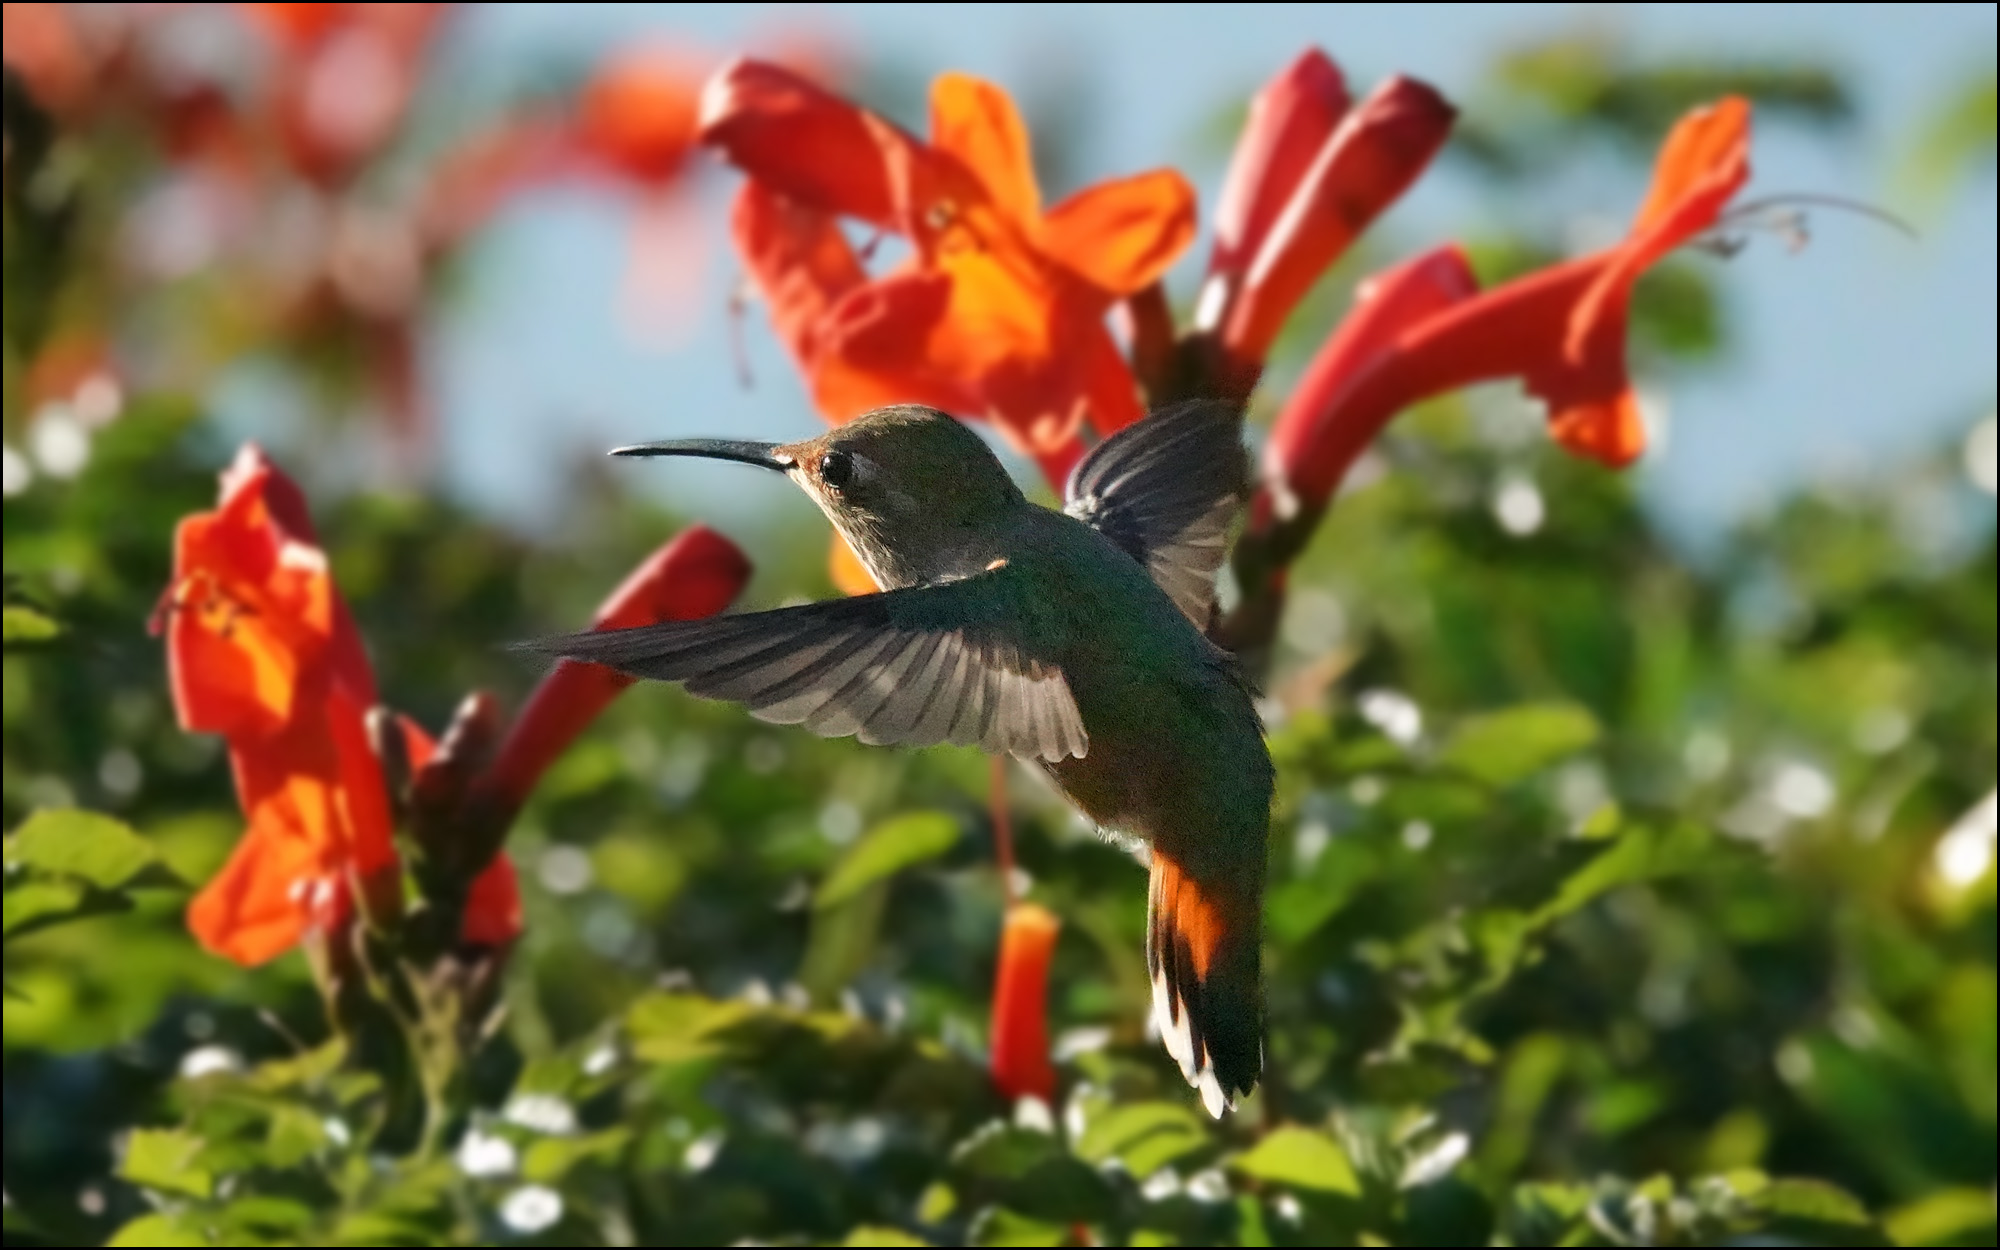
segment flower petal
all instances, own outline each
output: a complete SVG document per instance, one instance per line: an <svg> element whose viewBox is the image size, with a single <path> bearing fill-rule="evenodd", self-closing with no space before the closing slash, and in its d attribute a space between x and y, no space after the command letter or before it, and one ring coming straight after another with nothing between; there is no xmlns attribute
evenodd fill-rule
<svg viewBox="0 0 2000 1250"><path fill-rule="evenodd" d="M983 185L989 198L1026 229L1040 216L1040 198L1026 126L1008 93L993 83L962 73L945 73L934 81L931 93L931 147L956 157Z"/></svg>
<svg viewBox="0 0 2000 1250"><path fill-rule="evenodd" d="M1633 235L1648 237L1654 260L1701 232L1713 227L1723 209L1748 181L1752 110L1746 98L1732 96L1683 117L1668 137L1657 160L1653 186L1635 221Z"/></svg>
<svg viewBox="0 0 2000 1250"><path fill-rule="evenodd" d="M1241 275L1321 149L1351 107L1351 95L1339 69L1319 48L1309 48L1253 97L1245 126L1236 146L1215 213L1216 246L1210 265L1210 274Z"/></svg>
<svg viewBox="0 0 2000 1250"><path fill-rule="evenodd" d="M189 906L189 929L207 951L246 966L258 966L288 951L300 941L309 927L309 891L326 887L326 864L320 848L302 839L290 836L280 822L266 829L253 825L220 872L204 887Z"/></svg>
<svg viewBox="0 0 2000 1250"><path fill-rule="evenodd" d="M1195 192L1182 176L1173 170L1160 170L1093 186L1063 201L1047 217L1042 249L1050 258L1107 293L1121 297L1142 289L1160 278L1193 241L1196 231Z"/></svg>
<svg viewBox="0 0 2000 1250"><path fill-rule="evenodd" d="M1116 342L1101 321L1093 324L1080 340L1077 348L1085 371L1088 414L1091 426L1099 438L1106 438L1141 419L1146 413L1139 397L1137 383ZM1062 477L1050 479L1060 492L1067 479L1066 472Z"/></svg>
<svg viewBox="0 0 2000 1250"><path fill-rule="evenodd" d="M494 947L504 946L518 938L523 930L522 904L516 867L510 857L503 853L496 858L474 882L468 894L461 929L461 939L466 945Z"/></svg>
<svg viewBox="0 0 2000 1250"><path fill-rule="evenodd" d="M398 870L380 764L368 743L361 707L336 688L312 700L316 714L291 721L277 736L232 745L231 759L240 801L248 817L248 828L228 866L196 899L189 913L190 928L207 949L246 964L261 963L290 948L309 928L326 928L346 915L355 881L369 888Z"/></svg>
<svg viewBox="0 0 2000 1250"><path fill-rule="evenodd" d="M1629 467L1644 454L1649 440L1648 429L1635 393L1626 385L1608 400L1587 400L1565 406L1551 407L1550 432L1557 442L1576 455L1597 461L1615 470Z"/></svg>
<svg viewBox="0 0 2000 1250"><path fill-rule="evenodd" d="M769 309L776 331L803 372L810 374L821 352L821 339L828 317L842 298L867 282L859 259L832 215L788 199L754 178L739 192L732 215L732 229L737 249Z"/></svg>
<svg viewBox="0 0 2000 1250"><path fill-rule="evenodd" d="M272 733L291 717L296 689L309 670L326 662L337 629L352 629L339 612L324 555L310 542L310 525L296 487L275 471L254 446L246 446L223 478L223 498L218 510L185 518L177 529L174 585L168 631L170 671L175 701L184 727L198 733Z"/></svg>
<svg viewBox="0 0 2000 1250"><path fill-rule="evenodd" d="M903 219L884 168L883 144L918 147L917 141L885 123L871 127L871 115L791 71L769 63L745 59L724 67L708 83L702 94L700 142L719 148L732 164L786 196L827 213L857 217L886 229L897 228Z"/></svg>
<svg viewBox="0 0 2000 1250"><path fill-rule="evenodd" d="M977 371L963 353L948 350L940 360L934 336L949 350L954 346L945 321L953 298L953 279L938 273L906 272L857 289L844 299L828 320L823 350L816 361L811 381L818 409L836 424L893 402L923 403L961 416L980 412L984 405L976 389Z"/></svg>
<svg viewBox="0 0 2000 1250"><path fill-rule="evenodd" d="M1642 455L1647 441L1645 425L1626 377L1627 327L1632 290L1644 271L1696 236L1715 227L1729 203L1750 178L1751 105L1743 97L1729 97L1715 105L1688 113L1668 136L1657 162L1653 186L1627 241L1607 254L1600 273L1570 313L1564 347L1569 370L1531 382L1532 389L1551 403L1551 431L1569 450L1620 469Z"/></svg>
<svg viewBox="0 0 2000 1250"><path fill-rule="evenodd" d="M1238 360L1261 362L1296 304L1366 228L1407 190L1444 146L1457 112L1436 90L1416 80L1399 77L1387 81L1348 115L1324 146L1265 239L1249 270L1242 293L1225 323L1224 344Z"/></svg>

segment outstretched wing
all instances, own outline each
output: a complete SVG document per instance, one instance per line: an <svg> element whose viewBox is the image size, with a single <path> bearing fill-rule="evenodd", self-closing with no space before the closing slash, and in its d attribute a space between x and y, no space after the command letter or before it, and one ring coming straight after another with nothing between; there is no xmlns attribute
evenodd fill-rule
<svg viewBox="0 0 2000 1250"><path fill-rule="evenodd" d="M1198 627L1208 628L1215 592L1215 577L1225 557L1228 531L1248 492L1248 461L1241 442L1241 424L1236 409L1224 402L1201 400L1165 408L1111 436L1084 458L1073 472L1066 491L1066 512L1099 530L1146 567L1152 577Z"/></svg>
<svg viewBox="0 0 2000 1250"><path fill-rule="evenodd" d="M1034 600L1007 567L1003 566L963 580L762 612L567 636L525 644L527 649L607 666L631 676L679 682L697 695L744 703L759 719L778 724L798 724L823 737L857 736L867 744L925 746L947 742L1052 762L1087 753L1088 737Z"/></svg>

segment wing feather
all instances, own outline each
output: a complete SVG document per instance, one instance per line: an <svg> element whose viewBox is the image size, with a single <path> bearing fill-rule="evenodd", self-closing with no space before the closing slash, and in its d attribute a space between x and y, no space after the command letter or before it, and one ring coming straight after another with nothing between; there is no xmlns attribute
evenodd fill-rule
<svg viewBox="0 0 2000 1250"><path fill-rule="evenodd" d="M1249 474L1237 409L1218 401L1194 401L1163 409L1110 437L1080 462L1068 483L1066 512L1096 528L1148 569L1154 580L1199 627L1207 628L1214 602L1216 576L1225 558L1228 533L1248 493Z"/></svg>
<svg viewBox="0 0 2000 1250"><path fill-rule="evenodd" d="M965 579L759 613L573 635L527 645L529 649L601 664L635 677L681 682L693 694L745 703L754 716L776 724L799 724L822 736L857 736L872 744L925 746L948 742L1050 761L1086 754L1089 740L1059 660L1063 639L1037 635L1048 628L1018 575L1004 566Z"/></svg>

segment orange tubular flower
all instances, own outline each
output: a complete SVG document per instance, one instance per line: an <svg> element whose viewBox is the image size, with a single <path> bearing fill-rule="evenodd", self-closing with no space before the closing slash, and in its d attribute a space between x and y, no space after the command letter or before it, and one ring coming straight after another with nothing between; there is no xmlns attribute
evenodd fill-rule
<svg viewBox="0 0 2000 1250"><path fill-rule="evenodd" d="M1053 1103L1057 1076L1052 1066L1047 1011L1048 973L1061 921L1045 908L1032 904L1017 904L1007 909L992 1008L991 1072L996 1085L1010 1100L1030 1096Z"/></svg>
<svg viewBox="0 0 2000 1250"><path fill-rule="evenodd" d="M1377 217L1403 195L1443 147L1457 111L1429 85L1402 77L1392 78L1354 108L1338 68L1316 48L1303 55L1253 99L1250 117L1233 159L1218 212L1217 243L1197 317L1197 329L1217 333L1233 361L1259 367L1287 318L1309 289Z"/></svg>
<svg viewBox="0 0 2000 1250"><path fill-rule="evenodd" d="M1364 294L1353 321L1329 341L1280 416L1269 447L1268 478L1276 484L1278 519L1322 507L1355 457L1387 422L1415 402L1483 381L1517 377L1549 406L1552 435L1568 449L1616 468L1631 464L1646 449L1646 431L1627 372L1626 343L1631 290L1645 271L1685 243L1720 224L1728 204L1750 178L1751 106L1733 97L1682 118L1663 147L1650 193L1625 241L1602 252L1540 271L1481 295L1455 248L1435 253L1380 277Z"/></svg>
<svg viewBox="0 0 2000 1250"><path fill-rule="evenodd" d="M398 869L386 786L364 720L376 698L373 677L357 630L336 591L298 489L249 445L223 477L220 507L184 520L177 534L175 580L169 595L168 652L174 701L185 729L224 736L249 829L229 863L190 907L190 927L206 948L246 965L264 962L347 918L356 886L370 899L393 897ZM428 753L428 738L405 723L413 757ZM487 906L505 909L504 890L488 886ZM484 914L477 921L489 933L502 928Z"/></svg>
<svg viewBox="0 0 2000 1250"><path fill-rule="evenodd" d="M1194 229L1194 193L1177 173L1163 170L1089 188L1045 213L1032 169L1027 131L1010 98L998 87L964 75L944 75L932 86L932 140L928 144L776 65L740 60L713 78L702 101L702 138L751 176L734 214L737 247L826 417L841 422L883 403L917 401L992 421L1059 481L1083 449L1077 433L1085 421L1108 434L1142 415L1136 384L1103 322L1113 304L1155 282L1190 243ZM871 280L837 224L847 216L908 238L915 254L888 275Z"/></svg>

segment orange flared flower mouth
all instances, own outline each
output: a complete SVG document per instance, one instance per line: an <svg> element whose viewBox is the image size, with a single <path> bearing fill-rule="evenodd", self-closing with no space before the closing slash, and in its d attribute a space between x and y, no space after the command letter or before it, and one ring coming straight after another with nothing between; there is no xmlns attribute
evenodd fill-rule
<svg viewBox="0 0 2000 1250"><path fill-rule="evenodd" d="M883 403L917 401L990 420L1058 476L1082 449L1076 434L1086 422L1106 434L1139 417L1136 384L1103 323L1112 304L1154 283L1193 240L1194 194L1179 174L1163 170L1092 187L1044 211L1025 125L1005 91L968 75L944 75L933 85L931 139L924 141L778 67L746 60L721 71L704 95L703 138L751 176L735 213L737 245L826 416L839 422ZM849 217L907 239L912 255L881 277L872 277L837 223Z"/></svg>

